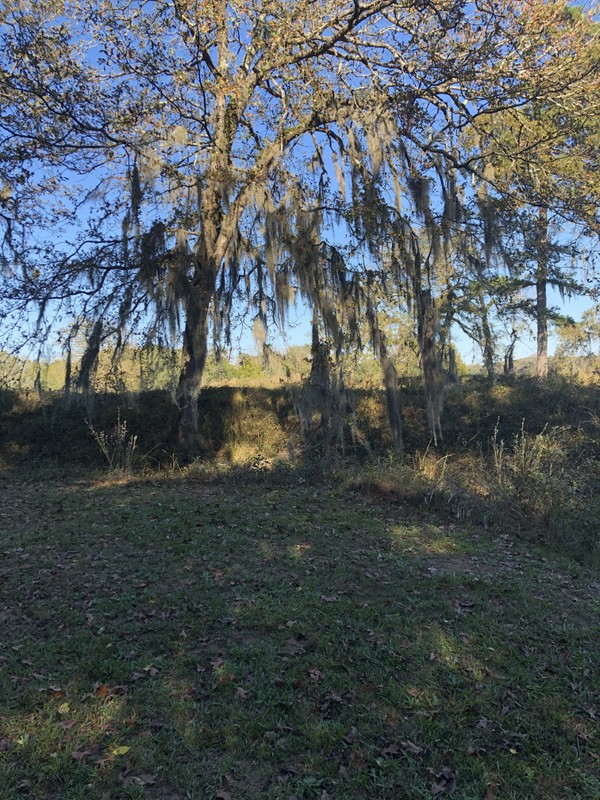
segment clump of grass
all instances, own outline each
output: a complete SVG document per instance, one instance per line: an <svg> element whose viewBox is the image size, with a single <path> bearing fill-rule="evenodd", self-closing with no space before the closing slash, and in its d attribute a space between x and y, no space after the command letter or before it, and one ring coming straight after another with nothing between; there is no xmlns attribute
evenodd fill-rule
<svg viewBox="0 0 600 800"><path fill-rule="evenodd" d="M137 436L129 433L127 427L127 421L121 419L119 410L114 427L108 431L97 431L89 421L87 425L93 437L108 465L109 470L128 472L132 471L134 454L137 447Z"/></svg>
<svg viewBox="0 0 600 800"><path fill-rule="evenodd" d="M507 526L517 535L532 537L568 553L579 560L594 563L600 562L600 503L597 499L600 473L596 454L598 443L592 419L588 428L546 427L537 433L529 433L523 419L519 431L507 442L500 436L498 424L486 447L454 453L442 453L430 447L401 459L373 459L367 464L347 471L341 479L358 491L368 495L388 497L417 506L421 505L447 513L459 522L468 520L486 525Z"/></svg>

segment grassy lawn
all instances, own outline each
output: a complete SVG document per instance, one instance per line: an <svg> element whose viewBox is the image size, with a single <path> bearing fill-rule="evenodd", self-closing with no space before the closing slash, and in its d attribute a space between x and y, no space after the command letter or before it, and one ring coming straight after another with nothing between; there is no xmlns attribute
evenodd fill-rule
<svg viewBox="0 0 600 800"><path fill-rule="evenodd" d="M394 501L363 496L336 485L254 474L207 483L183 477L156 479L41 475L7 472L0 480L0 798L210 800L314 798L335 800L452 797L467 800L600 797L599 686L599 634L600 578L585 568L516 541L510 532L455 523Z"/></svg>

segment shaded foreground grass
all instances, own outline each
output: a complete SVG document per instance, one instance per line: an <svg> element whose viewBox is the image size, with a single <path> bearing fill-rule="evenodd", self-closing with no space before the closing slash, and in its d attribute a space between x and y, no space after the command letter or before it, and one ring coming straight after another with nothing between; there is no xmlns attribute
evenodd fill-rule
<svg viewBox="0 0 600 800"><path fill-rule="evenodd" d="M600 580L586 569L516 543L508 530L492 532L443 520L397 502L351 494L341 487L259 475L209 484L187 479L93 479L83 476L58 479L14 474L0 478L1 562L0 609L0 798L114 799L119 798L226 800L265 798L375 799L453 797L462 799L599 798L598 680Z"/></svg>

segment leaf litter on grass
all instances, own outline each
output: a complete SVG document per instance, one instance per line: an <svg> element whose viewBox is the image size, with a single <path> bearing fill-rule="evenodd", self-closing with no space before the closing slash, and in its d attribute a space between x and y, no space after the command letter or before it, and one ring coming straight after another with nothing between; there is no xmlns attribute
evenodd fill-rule
<svg viewBox="0 0 600 800"><path fill-rule="evenodd" d="M4 668L0 686L9 713L0 732L0 797L14 798L27 780L31 796L98 799L128 791L208 798L227 791L235 799L323 796L348 799L443 796L598 797L596 664L598 655L596 579L582 567L572 576L566 563L480 529L439 525L435 517L408 519L404 510L349 499L327 485L280 487L265 519L264 486L250 480L231 491L204 493L183 480L160 483L30 484L12 487L29 514L9 513L2 548L12 567L3 571L2 606L11 619L0 645ZM38 675L61 691L40 696ZM48 527L41 533L32 521L43 514ZM60 774L52 766L64 751Z"/></svg>

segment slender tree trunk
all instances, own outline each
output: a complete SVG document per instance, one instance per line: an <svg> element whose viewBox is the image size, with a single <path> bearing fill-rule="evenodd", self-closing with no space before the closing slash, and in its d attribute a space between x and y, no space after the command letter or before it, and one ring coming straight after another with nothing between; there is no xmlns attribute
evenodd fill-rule
<svg viewBox="0 0 600 800"><path fill-rule="evenodd" d="M547 209L540 209L538 219L538 247L536 281L536 315L537 337L537 358L536 367L537 377L542 380L546 380L548 375L548 332L547 299L548 253L548 230Z"/></svg>
<svg viewBox="0 0 600 800"><path fill-rule="evenodd" d="M415 297L417 305L418 323L418 339L423 375L427 417L431 435L436 445L442 437L441 420L443 408L445 389L445 380L441 369L436 340L436 315L430 290L426 290L419 286Z"/></svg>
<svg viewBox="0 0 600 800"><path fill-rule="evenodd" d="M457 384L459 380L457 367L456 356L456 350L452 345L448 345L448 377L449 381L453 384Z"/></svg>
<svg viewBox="0 0 600 800"><path fill-rule="evenodd" d="M65 376L64 383L64 406L69 409L71 402L72 378L72 356L71 339L67 337L66 354Z"/></svg>
<svg viewBox="0 0 600 800"><path fill-rule="evenodd" d="M378 326L376 317L372 311L369 315L372 321L372 335L373 345L378 355L385 387L386 407L395 451L400 455L404 452L403 431L402 420L400 412L400 395L396 368L388 353L386 341Z"/></svg>
<svg viewBox="0 0 600 800"><path fill-rule="evenodd" d="M504 359L504 373L505 377L512 377L515 371L514 364L514 350L517 339L517 332L513 329L511 333L511 340L509 346L506 351Z"/></svg>
<svg viewBox="0 0 600 800"><path fill-rule="evenodd" d="M186 320L183 336L181 367L176 396L179 411L177 425L178 442L188 456L192 455L195 449L198 426L198 398L200 393L202 377L206 362L208 349L208 326L210 306L215 290L216 271L210 266L197 265L196 270L196 278L191 286L186 311Z"/></svg>
<svg viewBox="0 0 600 800"><path fill-rule="evenodd" d="M489 322L488 310L483 296L480 296L482 333L483 339L482 345L484 362L488 378L495 380L495 372L494 357L495 353L494 342L491 328Z"/></svg>
<svg viewBox="0 0 600 800"><path fill-rule="evenodd" d="M329 452L330 442L331 402L331 379L328 347L321 340L319 330L319 319L316 306L313 310L312 324L311 355L312 360L310 378L310 383L316 407L320 414L319 430L322 432L325 452Z"/></svg>

